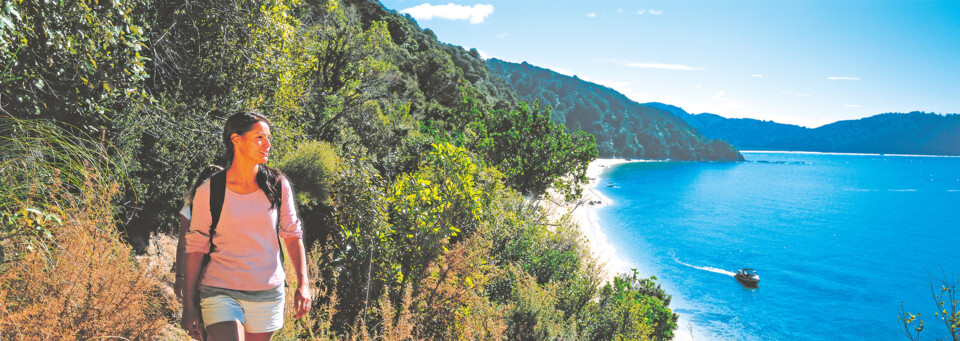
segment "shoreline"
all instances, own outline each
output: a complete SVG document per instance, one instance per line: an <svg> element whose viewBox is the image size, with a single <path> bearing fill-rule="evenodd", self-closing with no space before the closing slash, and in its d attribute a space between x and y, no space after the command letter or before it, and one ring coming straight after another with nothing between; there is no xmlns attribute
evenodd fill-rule
<svg viewBox="0 0 960 341"><path fill-rule="evenodd" d="M572 218L579 228L581 233L586 239L592 253L603 266L605 274L605 281L611 281L619 273L629 272L632 266L620 257L604 232L597 213L599 209L613 204L612 200L600 192L599 187L600 175L611 168L622 164L640 162L652 162L643 160L609 159L597 159L589 164L586 174L588 182L582 185L582 196L579 202L565 205Z"/></svg>
<svg viewBox="0 0 960 341"><path fill-rule="evenodd" d="M602 267L604 274L604 282L610 282L618 274L627 272L636 267L620 257L605 233L597 213L599 209L615 203L610 198L602 194L598 187L601 175L613 167L628 163L647 162L662 162L657 160L602 159L597 158L589 164L586 174L588 181L581 186L582 195L580 200L570 203L562 203L562 201L548 200L544 202L549 215L555 220L569 214L578 227L593 256L598 260ZM673 340L684 341L694 341L694 330L698 328L687 320L684 315L677 313L679 317Z"/></svg>
<svg viewBox="0 0 960 341"><path fill-rule="evenodd" d="M767 154L772 153L795 154L818 155L836 155L859 156L869 156L912 157L923 157L946 158L960 158L960 155L945 155L923 154L898 154L876 153L855 153L833 152L796 151L765 150L740 150L740 154L761 154L759 153Z"/></svg>

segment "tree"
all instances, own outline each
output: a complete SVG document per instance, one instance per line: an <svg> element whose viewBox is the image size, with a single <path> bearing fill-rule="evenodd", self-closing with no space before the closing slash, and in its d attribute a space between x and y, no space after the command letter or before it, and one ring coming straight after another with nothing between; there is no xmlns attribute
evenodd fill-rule
<svg viewBox="0 0 960 341"><path fill-rule="evenodd" d="M448 143L433 144L434 149L417 172L400 176L392 187L388 201L395 232L390 236L398 246L396 258L399 262L398 279L402 284L420 277L427 264L445 249L451 238L455 238L464 233L471 234L477 227L480 219L482 191L476 182L480 169L471 160L466 150Z"/></svg>
<svg viewBox="0 0 960 341"><path fill-rule="evenodd" d="M956 341L960 340L960 298L958 296L957 289L960 284L960 278L955 276L949 277L944 273L941 277L935 278L931 275L930 282L931 292L935 305L936 311L934 316L945 324L947 330L952 340ZM898 316L905 336L912 341L920 340L920 335L925 329L924 321L920 318L920 314L912 314L904 310L902 301Z"/></svg>
<svg viewBox="0 0 960 341"><path fill-rule="evenodd" d="M547 188L554 187L569 200L580 196L580 185L586 181L586 169L589 163L597 157L597 150L593 136L580 131L569 135L562 125L550 121L550 109L541 112L538 102L534 102L532 107L521 102L515 110L498 110L487 115L484 120L483 130L478 132L479 136L475 148L484 154L486 160L502 171L508 184L524 194L537 196L544 193Z"/></svg>

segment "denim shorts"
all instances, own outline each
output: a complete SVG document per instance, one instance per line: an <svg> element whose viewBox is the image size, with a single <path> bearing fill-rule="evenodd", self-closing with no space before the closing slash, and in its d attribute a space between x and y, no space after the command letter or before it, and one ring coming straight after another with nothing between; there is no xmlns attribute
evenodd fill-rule
<svg viewBox="0 0 960 341"><path fill-rule="evenodd" d="M283 325L283 318L285 298L283 286L260 291L241 291L200 285L200 308L204 325L209 326L220 322L235 321L243 325L245 332L254 333L272 332L280 329Z"/></svg>

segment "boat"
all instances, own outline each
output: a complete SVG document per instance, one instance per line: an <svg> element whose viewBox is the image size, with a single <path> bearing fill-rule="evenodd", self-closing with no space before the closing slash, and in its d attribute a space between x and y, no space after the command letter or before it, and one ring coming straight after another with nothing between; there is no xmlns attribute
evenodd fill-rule
<svg viewBox="0 0 960 341"><path fill-rule="evenodd" d="M754 286L758 285L759 277L755 270L751 268L741 268L734 276L737 280L744 284Z"/></svg>

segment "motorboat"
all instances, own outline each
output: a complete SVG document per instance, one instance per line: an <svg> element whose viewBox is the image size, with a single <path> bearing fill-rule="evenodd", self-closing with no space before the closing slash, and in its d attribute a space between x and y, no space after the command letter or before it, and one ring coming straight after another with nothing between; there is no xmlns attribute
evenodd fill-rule
<svg viewBox="0 0 960 341"><path fill-rule="evenodd" d="M744 284L754 286L758 285L759 277L755 270L751 268L741 268L734 276L737 280Z"/></svg>

